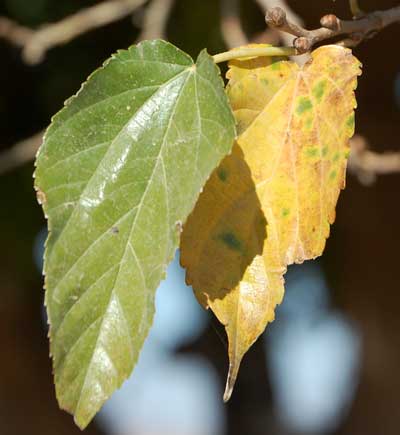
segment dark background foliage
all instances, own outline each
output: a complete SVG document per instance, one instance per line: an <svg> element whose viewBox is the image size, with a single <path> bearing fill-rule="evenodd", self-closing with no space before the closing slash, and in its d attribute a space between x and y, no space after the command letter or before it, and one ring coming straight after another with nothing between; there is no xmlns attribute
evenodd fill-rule
<svg viewBox="0 0 400 435"><path fill-rule="evenodd" d="M400 175L384 175L370 187L361 186L355 177L349 176L347 189L341 196L337 212L337 218L322 263L328 277L336 306L343 310L359 327L363 341L361 381L347 418L336 435L397 435L399 431L400 375L400 291L398 271L400 236ZM55 399L46 333L42 320L42 278L33 261L34 240L44 224L41 210L37 204L32 185L32 163L0 177L0 289L1 293L0 314L0 433L5 435L40 434L70 434L79 433L71 418L59 410ZM20 50L0 40L0 148L5 148L45 127L53 114L61 108L64 100L75 92L85 78L116 50L131 45L140 30L132 27L131 17L85 34L67 45L50 51L45 61L36 67L27 66L20 60ZM365 66L358 90L357 132L366 136L377 151L399 150L400 118L395 96L395 82L400 70L398 51L400 26L392 26L358 48L355 53ZM269 383L263 355L264 348L259 341L245 359L235 393L226 408L228 418L227 435L245 434L256 435L285 433L268 410L273 406L269 389L260 387ZM213 54L224 49L219 26L219 6L216 0L177 0L168 27L168 36L171 41L194 56L205 46ZM32 27L59 19L97 1L88 0L0 0L0 14ZM318 26L320 16L330 12L349 19L348 0L314 0L304 1L294 0L289 3L296 12L304 18L308 27ZM176 351L204 355L216 366L223 386L227 362L224 348L211 325L198 340ZM263 15L252 0L242 0L243 23L250 35L263 30ZM382 9L394 6L399 2L388 0L362 0L364 10ZM87 434L100 434L101 430L92 424L87 430Z"/></svg>

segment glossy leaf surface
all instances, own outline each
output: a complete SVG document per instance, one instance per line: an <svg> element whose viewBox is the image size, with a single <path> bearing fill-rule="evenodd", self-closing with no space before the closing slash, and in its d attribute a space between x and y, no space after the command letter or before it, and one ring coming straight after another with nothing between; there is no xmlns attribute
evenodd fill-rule
<svg viewBox="0 0 400 435"><path fill-rule="evenodd" d="M162 41L147 41L113 56L100 70L93 74L79 92L53 120L37 158L36 187L48 219L49 233L45 254L46 298L57 396L61 407L74 414L78 425L83 429L107 399L131 373L152 321L154 310L154 293L160 282L179 242L181 226L194 206L200 191L212 171L231 149L235 134L234 121L217 67L206 52L202 52L195 65L190 57L170 44Z"/></svg>

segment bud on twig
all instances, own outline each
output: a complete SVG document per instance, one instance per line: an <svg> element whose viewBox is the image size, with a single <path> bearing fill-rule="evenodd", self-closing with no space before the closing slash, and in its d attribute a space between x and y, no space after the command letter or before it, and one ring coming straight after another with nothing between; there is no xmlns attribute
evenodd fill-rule
<svg viewBox="0 0 400 435"><path fill-rule="evenodd" d="M303 54L311 50L312 46L312 43L310 39L305 37L299 37L294 40L294 46L297 50L299 54Z"/></svg>
<svg viewBox="0 0 400 435"><path fill-rule="evenodd" d="M333 31L338 31L340 26L339 24L339 20L336 16L332 14L328 14L328 15L323 16L320 21L321 26L325 28L329 29Z"/></svg>
<svg viewBox="0 0 400 435"><path fill-rule="evenodd" d="M267 11L265 18L266 23L271 26L273 27L277 27L277 28L282 26L286 23L287 19L286 17L286 13L283 9L279 7L275 7Z"/></svg>

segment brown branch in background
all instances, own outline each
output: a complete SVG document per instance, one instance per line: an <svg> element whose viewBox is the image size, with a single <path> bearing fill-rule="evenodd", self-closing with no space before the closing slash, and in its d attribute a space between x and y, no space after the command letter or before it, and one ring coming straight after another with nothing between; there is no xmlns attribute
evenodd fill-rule
<svg viewBox="0 0 400 435"><path fill-rule="evenodd" d="M255 0L266 14L268 11L278 7L285 11L288 20L293 23L297 24L299 26L303 26L304 22L301 17L294 12L289 6L285 0ZM284 45L292 45L295 38L293 35L284 32L279 35L281 35L281 39Z"/></svg>
<svg viewBox="0 0 400 435"><path fill-rule="evenodd" d="M280 8L285 11L286 16L288 21L300 27L304 25L303 19L292 10L288 5L286 0L255 0L261 7L265 13L276 8ZM273 26L269 26L270 31L275 31L279 34L281 42L285 45L289 46L293 46L296 38L295 36L289 33L283 31ZM310 58L309 53L305 53L300 56L296 56L292 57L292 60L301 66L307 62Z"/></svg>
<svg viewBox="0 0 400 435"><path fill-rule="evenodd" d="M0 175L4 174L11 171L24 164L30 162L34 159L38 149L42 142L44 131L41 131L33 136L18 143L12 146L11 148L4 151L0 152Z"/></svg>
<svg viewBox="0 0 400 435"><path fill-rule="evenodd" d="M349 172L355 175L363 185L370 185L374 183L378 175L394 173L400 173L400 152L389 152L380 154L369 150L367 140L363 137L359 135L355 135L351 141L351 153L348 165Z"/></svg>
<svg viewBox="0 0 400 435"><path fill-rule="evenodd" d="M9 42L14 45L21 46L21 47L25 45L29 39L33 37L35 31L26 27L20 25L9 19L5 17L0 17L0 38L5 40Z"/></svg>
<svg viewBox="0 0 400 435"><path fill-rule="evenodd" d="M143 27L142 31L138 39L140 40L159 39L166 39L166 33L168 20L175 0L153 0L147 8L145 13Z"/></svg>
<svg viewBox="0 0 400 435"><path fill-rule="evenodd" d="M35 64L40 62L50 48L64 44L87 31L110 23L130 14L147 1L145 0L111 0L89 8L85 9L54 24L47 25L37 31L21 26L6 18L0 16L0 37L5 39L16 45L23 47L23 59L30 64ZM44 130L29 138L14 145L10 148L0 153L0 176L20 166L33 160L42 141ZM175 0L153 0L146 12L142 32L139 39L153 39L165 37L167 20Z"/></svg>
<svg viewBox="0 0 400 435"><path fill-rule="evenodd" d="M65 44L84 33L94 29L108 24L121 19L130 14L146 2L146 0L109 0L88 8L83 9L76 13L67 17L59 22L45 25L37 30L26 28L15 23L4 17L0 17L0 38L3 38L16 45L22 47L22 56L25 62L32 65L41 62L44 58L47 51L54 47Z"/></svg>
<svg viewBox="0 0 400 435"><path fill-rule="evenodd" d="M241 23L239 1L237 0L221 0L221 30L223 38L226 44L229 49L246 45L250 42L249 41L243 30Z"/></svg>
<svg viewBox="0 0 400 435"><path fill-rule="evenodd" d="M249 40L244 31L241 22L239 0L221 0L221 32L226 45L230 49L246 45L250 43L268 43L274 45L284 44L285 45L292 45L294 38L292 35L280 32L275 29L267 28L262 32L254 36ZM255 0L265 13L269 9L276 6L284 7L289 17L294 20L298 20L299 24L302 24L302 20L288 7L285 0Z"/></svg>
<svg viewBox="0 0 400 435"><path fill-rule="evenodd" d="M290 34L297 37L294 41L294 46L300 54L310 51L315 44L325 40L340 36L348 36L355 43L357 43L389 25L400 21L400 5L391 9L373 12L365 15L360 19L349 21L342 20L333 15L327 15L321 18L321 28L310 31L289 20L284 10L278 7L269 10L266 15L266 21L268 25L272 27ZM347 37L346 42L350 42Z"/></svg>
<svg viewBox="0 0 400 435"><path fill-rule="evenodd" d="M45 26L37 31L23 27L6 18L0 17L0 36L23 48L24 58L29 63L38 63L50 48L65 43L87 31L118 20L131 13L147 0L110 0L93 7L85 9L57 23ZM275 29L281 30L297 37L295 45L305 38L310 47L315 43L331 37L346 34L350 36L349 42L357 40L356 35L361 39L370 33L400 20L400 6L389 10L370 14L359 20L351 21L343 21L331 15L322 18L323 28L311 31L302 28L301 20L291 11L286 14L280 7L271 8L267 14L267 23ZM375 181L377 175L396 172L400 172L400 153L392 153L378 154L368 150L366 139L356 135L352 140L352 152L349 162L349 171L357 175L363 184L370 184ZM3 174L33 160L42 141L44 132L42 131L0 153L0 174ZM166 25L175 0L153 0L146 12L142 33L139 39L165 37ZM231 22L222 23L224 37L229 46L238 46L248 43L241 26L237 0L223 0L223 21L231 17ZM287 7L285 0L256 0L265 10L273 4Z"/></svg>

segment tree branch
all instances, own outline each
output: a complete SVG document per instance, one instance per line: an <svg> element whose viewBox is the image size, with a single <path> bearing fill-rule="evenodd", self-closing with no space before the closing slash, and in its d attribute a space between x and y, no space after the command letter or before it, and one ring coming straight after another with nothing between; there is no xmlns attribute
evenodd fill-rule
<svg viewBox="0 0 400 435"><path fill-rule="evenodd" d="M394 173L400 173L400 152L389 152L381 154L369 150L367 140L363 137L359 135L355 135L351 141L351 153L348 164L349 172L354 174L363 185L370 185L374 183L378 175Z"/></svg>
<svg viewBox="0 0 400 435"><path fill-rule="evenodd" d="M25 62L29 64L36 64L41 62L44 58L48 50L54 47L65 44L78 36L91 30L108 24L121 19L131 13L146 2L146 0L109 0L88 8L83 9L76 13L58 22L45 25L37 30L33 30L19 25L4 17L0 17L0 37L1 37L18 46L23 47L22 56Z"/></svg>
<svg viewBox="0 0 400 435"><path fill-rule="evenodd" d="M355 43L360 42L374 33L393 23L400 22L400 5L391 9L373 12L365 15L359 19L350 21L342 20L333 15L327 15L321 18L321 28L309 31L290 21L282 8L276 7L268 11L265 18L268 25L272 27L290 34L297 37L294 41L294 46L300 54L311 50L314 45L322 41L340 36L347 36L345 44L350 43L349 38Z"/></svg>
<svg viewBox="0 0 400 435"><path fill-rule="evenodd" d="M303 19L290 8L286 0L255 0L261 7L265 13L275 8L280 8L284 10L287 18L290 22L295 24L301 28L304 24ZM279 32L280 38L284 45L293 46L296 37L292 34L281 31L281 29L270 26L269 29L274 30ZM292 57L293 61L300 65L304 64L310 59L310 55L308 53L304 53L302 56L298 56Z"/></svg>
<svg viewBox="0 0 400 435"><path fill-rule="evenodd" d="M66 43L72 39L90 30L107 24L122 18L132 12L147 1L145 0L111 0L90 8L84 9L73 15L66 18L60 22L48 25L36 31L19 25L5 17L0 17L0 36L14 44L23 47L23 56L25 61L30 64L35 64L40 62L50 48ZM41 131L29 138L17 143L10 148L0 153L0 176L20 166L33 160L41 143L45 131ZM142 33L138 39L149 39L164 38L168 18L175 0L153 0L146 12Z"/></svg>
<svg viewBox="0 0 400 435"><path fill-rule="evenodd" d="M21 47L25 45L33 35L35 31L26 27L20 25L9 19L5 17L0 17L0 38L5 40L9 42L14 45L21 46Z"/></svg>
<svg viewBox="0 0 400 435"><path fill-rule="evenodd" d="M146 11L144 19L144 23L142 31L138 39L140 40L159 39L166 39L166 33L168 20L175 0L153 0L148 7Z"/></svg>
<svg viewBox="0 0 400 435"><path fill-rule="evenodd" d="M284 10L289 21L296 24L300 26L304 25L303 19L292 10L287 3L286 0L254 0L258 3L265 13L270 10L274 8L278 7ZM294 36L287 33L282 33L282 40L284 44L289 45L293 45Z"/></svg>
<svg viewBox="0 0 400 435"><path fill-rule="evenodd" d="M30 162L34 159L38 149L42 142L43 136L46 131L42 131L29 138L17 143L10 148L5 150L0 153L0 175L7 173L24 164Z"/></svg>
<svg viewBox="0 0 400 435"><path fill-rule="evenodd" d="M226 44L229 49L246 45L250 42L249 41L243 30L241 23L240 15L239 0L221 0L221 30L223 38Z"/></svg>

